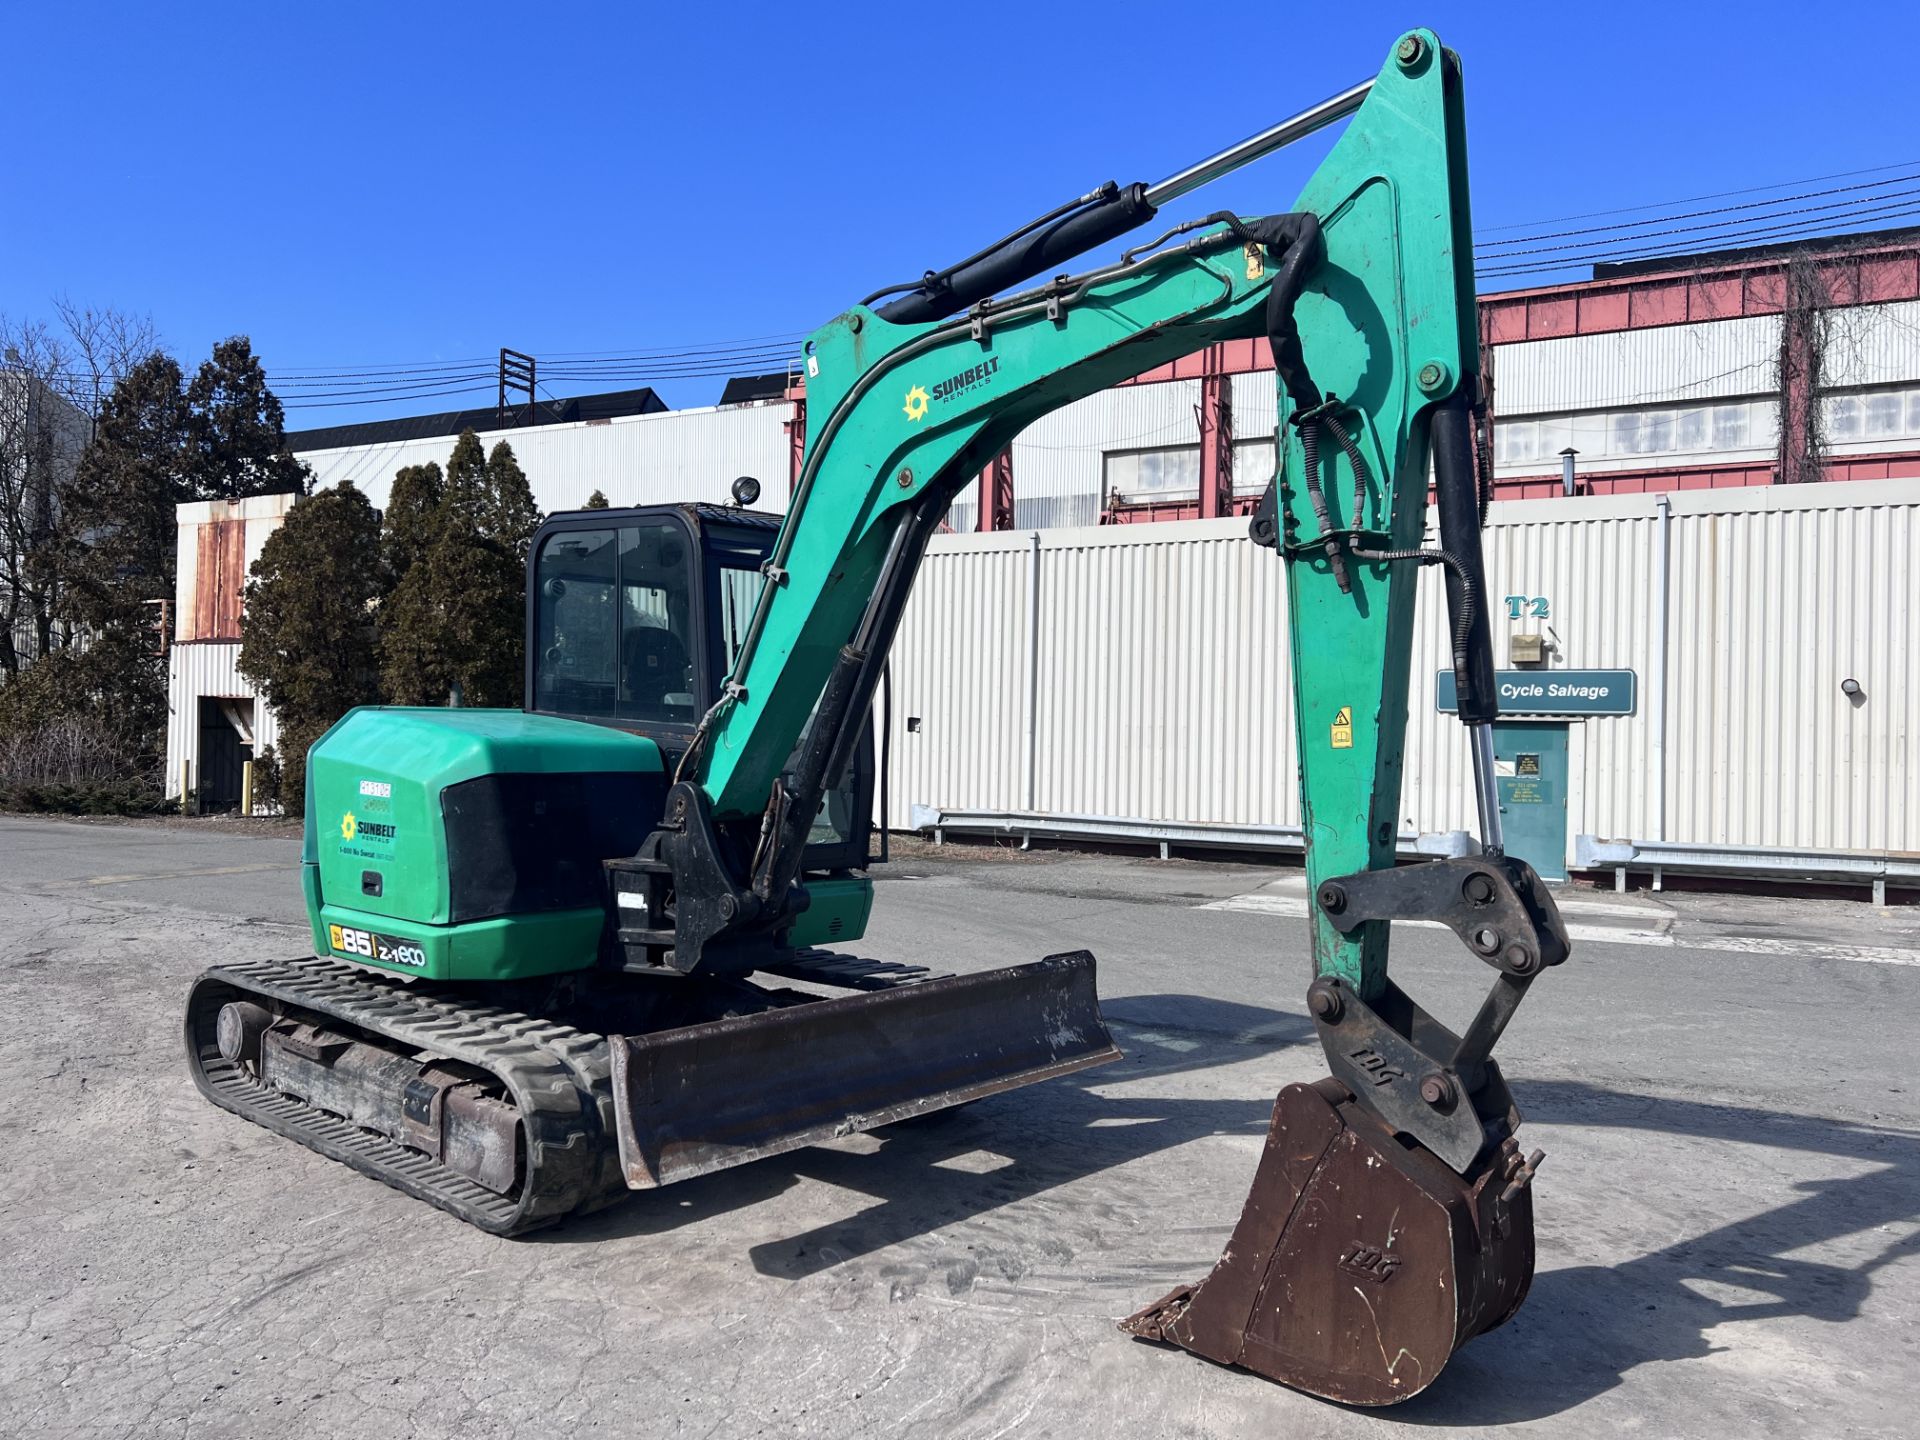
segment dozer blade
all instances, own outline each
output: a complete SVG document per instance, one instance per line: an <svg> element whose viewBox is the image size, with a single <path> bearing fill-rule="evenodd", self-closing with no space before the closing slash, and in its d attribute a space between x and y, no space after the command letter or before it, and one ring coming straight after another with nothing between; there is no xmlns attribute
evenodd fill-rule
<svg viewBox="0 0 1920 1440"><path fill-rule="evenodd" d="M954 1105L1121 1058L1098 1011L1093 956L1083 951L1052 956L1032 964L929 981L880 992L821 1001L644 1035L611 1038L617 1134L622 1165L630 1188L652 1188Z"/></svg>
<svg viewBox="0 0 1920 1440"><path fill-rule="evenodd" d="M1415 1143L1398 1138L1335 1080L1282 1089L1251 1192L1223 1257L1202 1283L1182 1287L1122 1322L1122 1330L1253 1371L1322 1398L1362 1406L1390 1405L1419 1393L1434 1381L1458 1347L1509 1319L1525 1297L1535 1266L1529 1176L1512 1139L1491 1148L1464 1178Z"/></svg>

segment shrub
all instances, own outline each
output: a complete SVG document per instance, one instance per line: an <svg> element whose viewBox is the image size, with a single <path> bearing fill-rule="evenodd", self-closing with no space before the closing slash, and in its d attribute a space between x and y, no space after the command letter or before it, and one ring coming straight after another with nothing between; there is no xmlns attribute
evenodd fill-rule
<svg viewBox="0 0 1920 1440"><path fill-rule="evenodd" d="M254 758L252 772L252 797L255 814L286 814L282 796L283 769L278 755L272 745L261 749Z"/></svg>
<svg viewBox="0 0 1920 1440"><path fill-rule="evenodd" d="M139 815L159 813L169 808L156 777L130 758L137 748L98 724L67 716L56 716L36 724L0 731L0 807L46 813Z"/></svg>

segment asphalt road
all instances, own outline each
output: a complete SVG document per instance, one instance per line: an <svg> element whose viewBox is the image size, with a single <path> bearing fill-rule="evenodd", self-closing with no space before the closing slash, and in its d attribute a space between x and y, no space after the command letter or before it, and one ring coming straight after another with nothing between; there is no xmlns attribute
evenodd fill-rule
<svg viewBox="0 0 1920 1440"><path fill-rule="evenodd" d="M957 1436L1348 1436L1417 1429L1587 1437L1912 1435L1920 1396L1920 1112L1911 1057L1920 1008L1920 916L1848 903L1567 893L1576 957L1537 986L1502 1044L1501 1059L1546 1162L1537 1185L1540 1274L1518 1319L1467 1347L1429 1392L1389 1412L1348 1411L1117 1333L1113 1319L1211 1267L1238 1213L1277 1087L1322 1073L1304 1013L1304 892L1287 871L1103 857L913 858L891 867L866 953L963 969L1090 947L1125 1063L984 1101L950 1117L792 1154L650 1194L526 1240L495 1240L204 1103L180 1055L178 1008L189 977L208 961L304 951L293 840L242 835L212 822L111 827L0 817L0 1134L0 1434L25 1437L686 1435ZM1396 939L1396 975L1444 1018L1465 1019L1486 976L1445 934L1407 929Z"/></svg>

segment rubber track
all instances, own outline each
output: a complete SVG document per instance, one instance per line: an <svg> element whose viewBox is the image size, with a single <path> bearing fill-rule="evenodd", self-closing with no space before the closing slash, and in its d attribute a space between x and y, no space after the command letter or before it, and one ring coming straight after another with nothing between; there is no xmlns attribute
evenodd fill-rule
<svg viewBox="0 0 1920 1440"><path fill-rule="evenodd" d="M614 1139L610 1062L605 1037L516 1012L460 1003L422 986L391 982L336 962L310 958L220 965L205 971L191 986L185 1021L186 1048L195 1083L210 1101L497 1235L517 1234L554 1223L567 1214L604 1205L625 1194ZM245 997L265 1002L270 1010L293 1008L408 1047L480 1067L499 1079L520 1114L526 1171L516 1195L499 1196L417 1151L270 1088L221 1056L216 1043L217 1016L224 1003Z"/></svg>

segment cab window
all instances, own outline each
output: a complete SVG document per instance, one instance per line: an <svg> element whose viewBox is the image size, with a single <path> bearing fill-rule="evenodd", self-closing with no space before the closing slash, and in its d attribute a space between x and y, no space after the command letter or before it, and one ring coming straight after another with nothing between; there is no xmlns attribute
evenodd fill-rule
<svg viewBox="0 0 1920 1440"><path fill-rule="evenodd" d="M627 722L692 723L697 716L692 673L693 592L688 540L680 526L669 523L555 532L544 541L536 562L535 705L543 711Z"/></svg>

